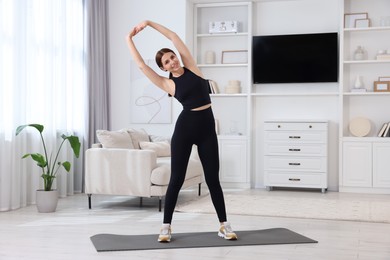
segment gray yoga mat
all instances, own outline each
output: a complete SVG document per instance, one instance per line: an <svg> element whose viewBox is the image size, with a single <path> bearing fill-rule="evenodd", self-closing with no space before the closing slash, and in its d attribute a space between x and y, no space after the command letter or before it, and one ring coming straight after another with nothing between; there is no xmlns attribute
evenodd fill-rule
<svg viewBox="0 0 390 260"><path fill-rule="evenodd" d="M319 242L284 228L272 228L272 229L245 231L235 231L238 236L238 240L232 241L226 240L217 236L217 232L178 233L172 234L171 242L167 243L159 243L157 240L158 234L142 235L126 235L104 234L98 234L91 237L92 242L98 252L109 251L147 250L158 249L188 248L207 247L237 246L260 245L285 244L313 243L317 243Z"/></svg>

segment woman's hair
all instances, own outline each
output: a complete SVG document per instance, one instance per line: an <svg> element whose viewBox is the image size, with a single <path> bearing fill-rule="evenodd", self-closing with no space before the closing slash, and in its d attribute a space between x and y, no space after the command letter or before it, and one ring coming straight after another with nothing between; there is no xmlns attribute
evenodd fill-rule
<svg viewBox="0 0 390 260"><path fill-rule="evenodd" d="M163 68L163 65L161 60L163 55L166 53L172 52L173 53L176 55L174 51L168 48L163 48L157 52L155 58L155 60L157 64L160 68Z"/></svg>

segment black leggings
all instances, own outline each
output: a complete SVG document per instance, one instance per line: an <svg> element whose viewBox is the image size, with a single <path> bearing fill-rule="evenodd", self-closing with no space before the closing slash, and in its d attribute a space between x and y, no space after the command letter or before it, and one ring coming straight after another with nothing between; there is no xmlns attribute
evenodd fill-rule
<svg viewBox="0 0 390 260"><path fill-rule="evenodd" d="M219 163L218 142L215 130L215 123L213 113L211 108L199 111L183 110L177 120L171 142L171 175L165 199L164 214L164 223L171 223L173 213L177 200L179 192L184 182L189 159L193 144L197 145L199 156L203 167L205 179L209 189L212 201L218 216L220 222L226 222L226 214L224 198L222 189L220 185L219 176Z"/></svg>

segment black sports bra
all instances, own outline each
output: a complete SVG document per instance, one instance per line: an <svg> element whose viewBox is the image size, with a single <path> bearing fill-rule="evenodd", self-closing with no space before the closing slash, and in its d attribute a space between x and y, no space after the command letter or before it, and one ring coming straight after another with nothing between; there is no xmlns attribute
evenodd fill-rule
<svg viewBox="0 0 390 260"><path fill-rule="evenodd" d="M174 77L170 72L169 78L175 82L175 93L174 97L183 105L183 110L189 110L203 106L211 103L209 92L209 86L208 81L197 75L188 69L184 67L184 73L178 77Z"/></svg>

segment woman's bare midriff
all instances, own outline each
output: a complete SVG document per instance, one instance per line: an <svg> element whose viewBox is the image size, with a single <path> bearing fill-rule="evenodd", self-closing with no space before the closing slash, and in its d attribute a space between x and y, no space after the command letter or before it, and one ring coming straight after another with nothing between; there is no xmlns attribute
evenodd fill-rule
<svg viewBox="0 0 390 260"><path fill-rule="evenodd" d="M199 111L204 110L210 107L211 107L211 103L208 104L200 107L198 107L190 110L193 111Z"/></svg>

